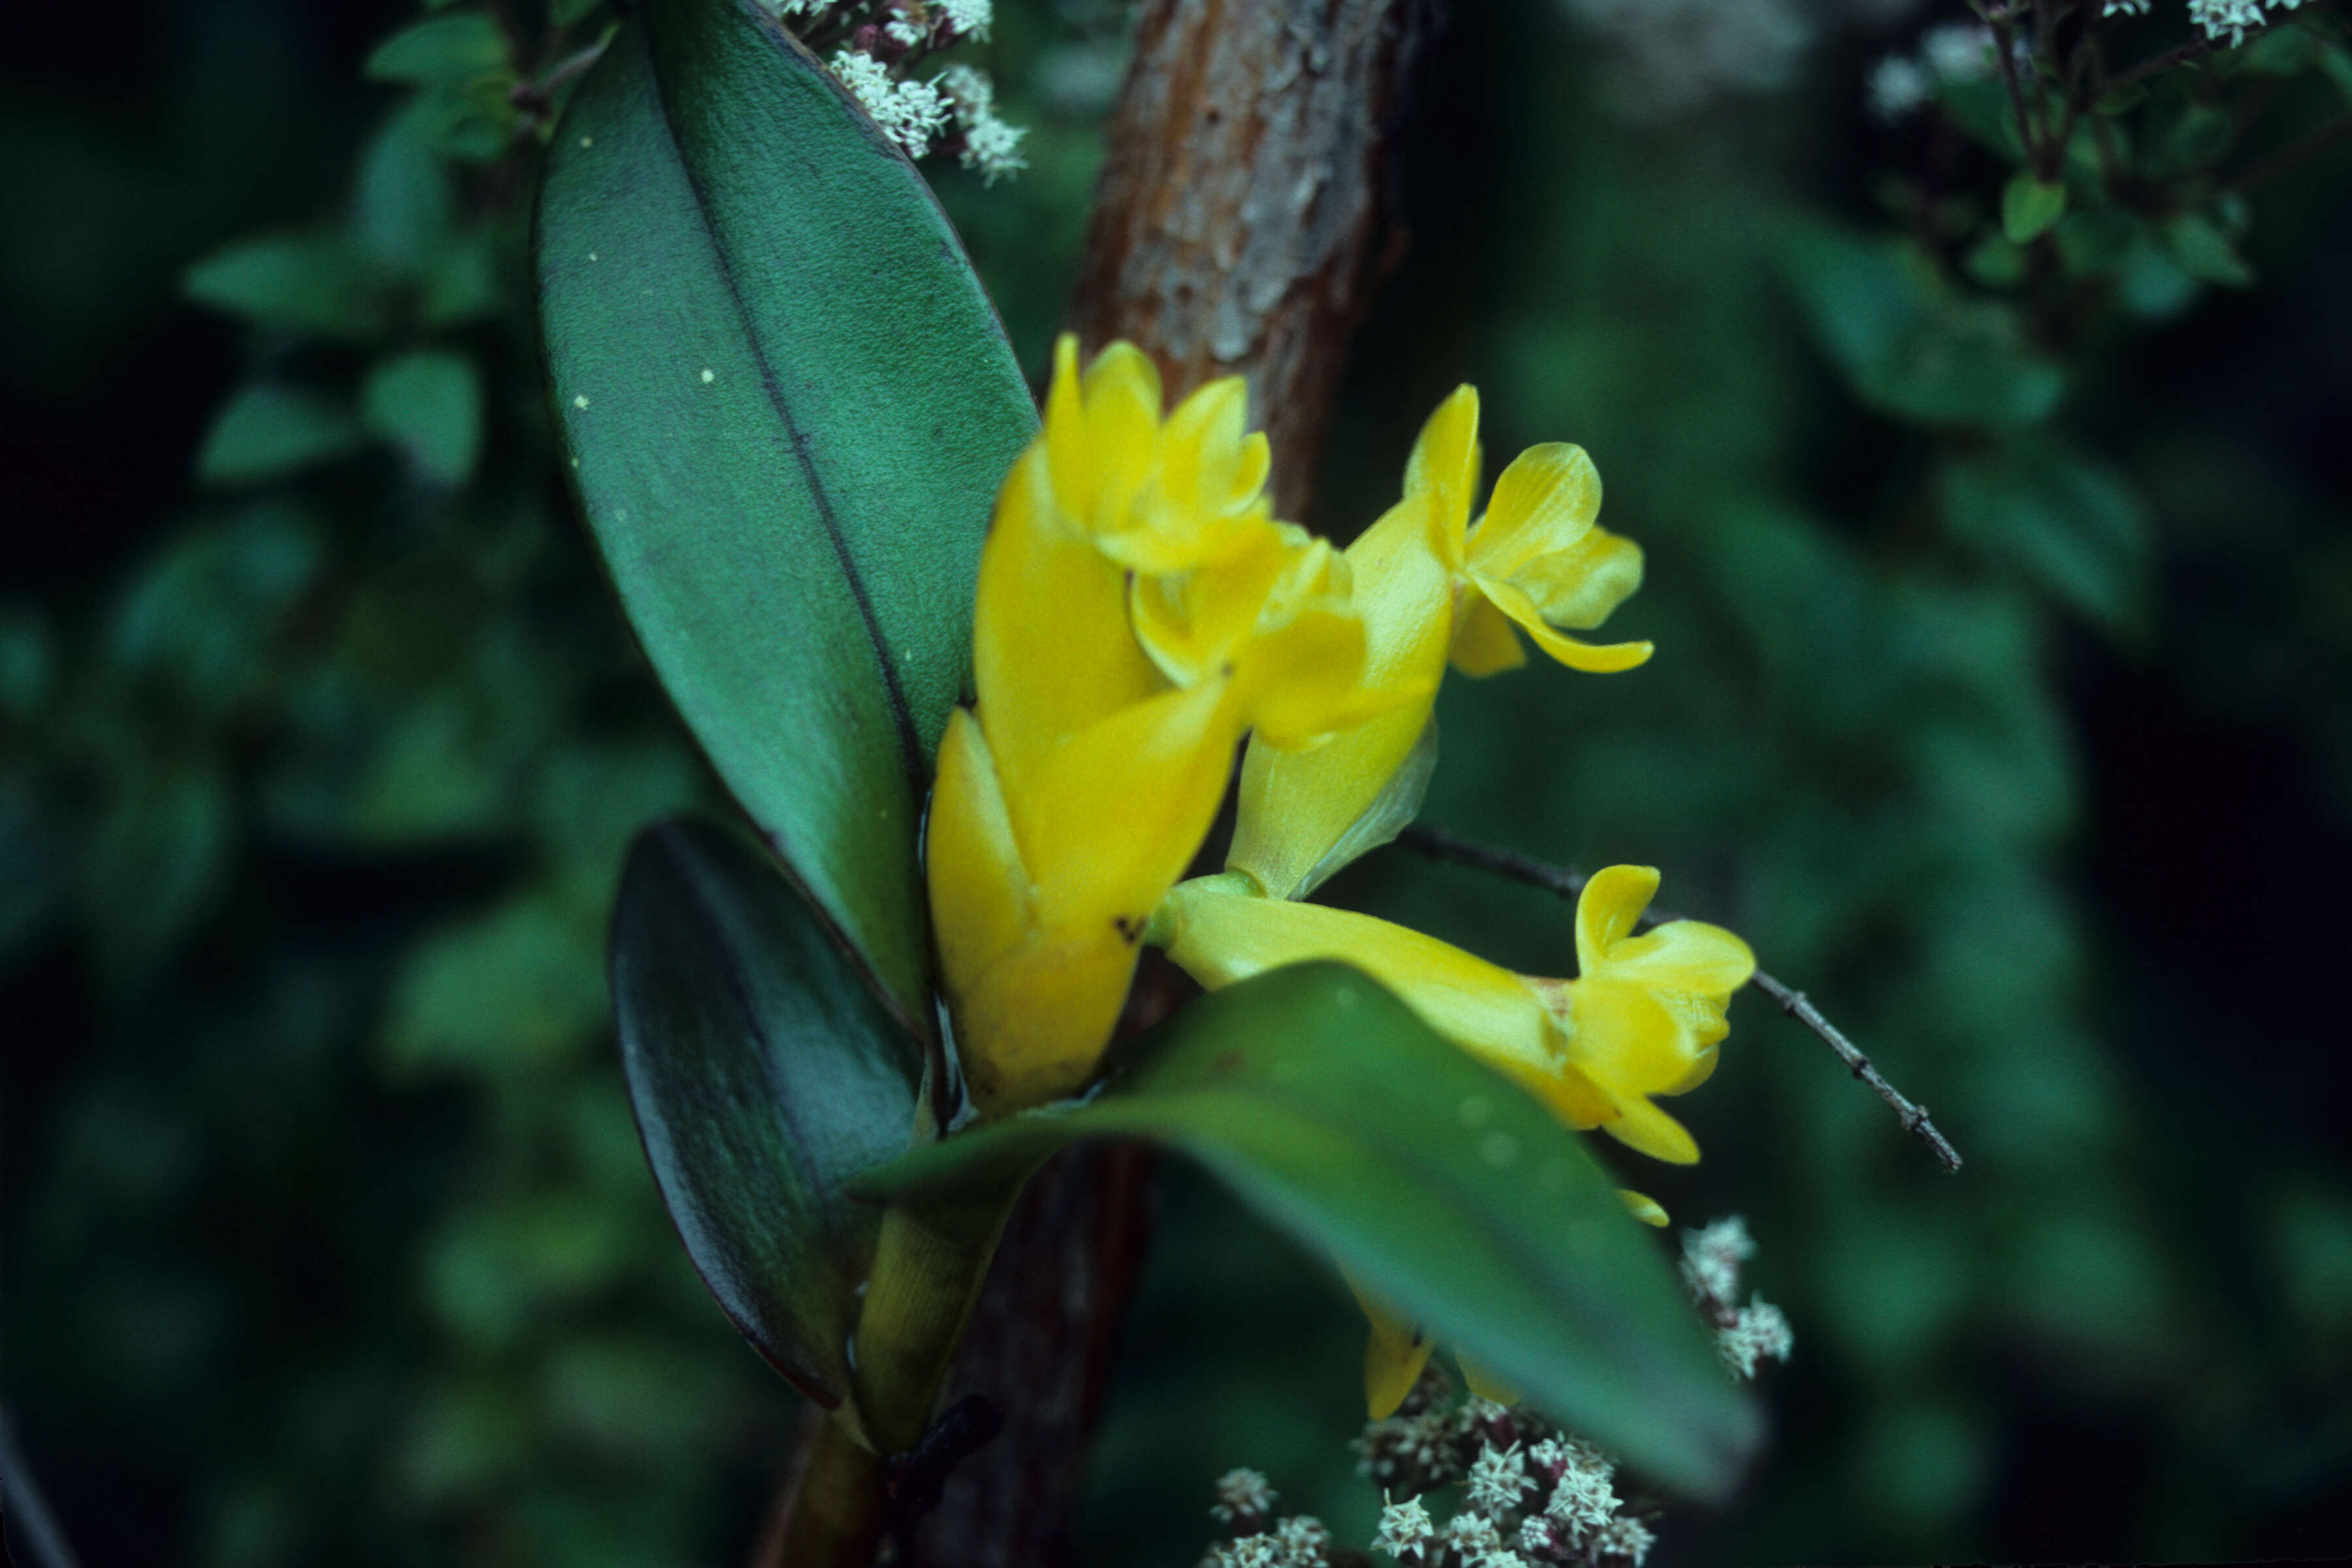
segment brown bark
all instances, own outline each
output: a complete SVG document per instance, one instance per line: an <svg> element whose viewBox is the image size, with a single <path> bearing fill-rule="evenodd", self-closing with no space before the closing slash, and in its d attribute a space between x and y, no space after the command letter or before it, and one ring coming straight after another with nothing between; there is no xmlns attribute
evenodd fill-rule
<svg viewBox="0 0 2352 1568"><path fill-rule="evenodd" d="M1089 350L1120 336L1140 343L1159 363L1171 396L1221 375L1244 373L1275 455L1273 490L1278 515L1303 518L1347 345L1396 248L1384 169L1386 147L1429 11L1428 0L1151 0L1139 16L1135 60L1115 114L1071 323Z"/></svg>

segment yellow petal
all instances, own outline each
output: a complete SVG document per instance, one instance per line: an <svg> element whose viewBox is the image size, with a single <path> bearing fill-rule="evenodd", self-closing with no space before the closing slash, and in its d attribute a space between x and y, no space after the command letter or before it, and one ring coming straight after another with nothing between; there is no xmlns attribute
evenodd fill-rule
<svg viewBox="0 0 2352 1568"><path fill-rule="evenodd" d="M970 988L985 969L1020 943L1032 924L1028 872L1021 858L982 730L967 710L953 711L941 742L927 826L926 858L930 909L947 992L952 1000Z"/></svg>
<svg viewBox="0 0 2352 1568"><path fill-rule="evenodd" d="M1547 625L1576 630L1589 630L1599 626L1615 608L1641 586L1644 567L1643 552L1635 542L1594 526L1573 547L1538 556L1507 578L1528 594Z"/></svg>
<svg viewBox="0 0 2352 1568"><path fill-rule="evenodd" d="M1007 797L1018 800L1051 756L1069 739L1165 685L1129 628L1125 574L1096 548L1056 505L1046 452L1035 445L1015 464L1001 493L981 558L974 624L974 672L980 713Z"/></svg>
<svg viewBox="0 0 2352 1568"><path fill-rule="evenodd" d="M1039 925L1059 932L1111 930L1137 938L1163 895L1195 855L1223 798L1239 736L1223 681L1169 691L1124 709L1069 742L1055 754L1027 794L1007 795L1015 834L1035 884Z"/></svg>
<svg viewBox="0 0 2352 1568"><path fill-rule="evenodd" d="M1132 977L1138 949L1108 928L1073 933L1035 932L981 973L955 1001L952 1012L958 1053L973 1101L983 1116L996 1117L1066 1097L1089 1079L1115 1028Z"/></svg>
<svg viewBox="0 0 2352 1568"><path fill-rule="evenodd" d="M1746 942L1731 931L1699 921L1675 921L1644 933L1618 940L1608 948L1605 961L1611 979L1721 997L1748 983L1755 972L1755 957Z"/></svg>
<svg viewBox="0 0 2352 1568"><path fill-rule="evenodd" d="M1458 616L1451 651L1453 666L1470 677L1482 678L1524 666L1527 656L1510 620L1480 593L1469 593Z"/></svg>
<svg viewBox="0 0 2352 1568"><path fill-rule="evenodd" d="M1522 1395L1515 1387L1498 1379L1481 1364L1457 1349L1454 1355L1472 1394L1500 1405L1510 1405L1519 1403Z"/></svg>
<svg viewBox="0 0 2352 1568"><path fill-rule="evenodd" d="M1640 1193L1630 1189L1618 1189L1618 1194L1631 1214L1640 1222L1654 1227L1665 1227L1670 1224L1668 1213L1654 1200Z"/></svg>
<svg viewBox="0 0 2352 1568"><path fill-rule="evenodd" d="M1119 528L1130 505L1159 468L1161 387L1155 365L1139 348L1121 340L1105 347L1087 368L1081 385L1086 405L1087 457L1095 472L1091 506L1078 514L1091 531L1103 532Z"/></svg>
<svg viewBox="0 0 2352 1568"><path fill-rule="evenodd" d="M1370 1419L1381 1420L1394 1414L1417 1383L1431 1352L1432 1342L1423 1331L1370 1296L1343 1271L1343 1275L1370 1322L1364 1365L1367 1405Z"/></svg>
<svg viewBox="0 0 2352 1568"><path fill-rule="evenodd" d="M1170 956L1204 985L1213 990L1272 968L1316 959L1336 959L1364 970L1399 995L1438 1033L1483 1059L1532 1084L1557 1080L1563 1069L1566 1042L1538 998L1511 973L1433 937L1360 913L1237 892L1219 879L1202 879L1177 886L1160 910Z"/></svg>
<svg viewBox="0 0 2352 1568"><path fill-rule="evenodd" d="M1573 1026L1568 1058L1612 1097L1665 1093L1690 1078L1707 1045L1687 1011L1669 1004L1673 994L1603 978L1580 979L1569 984Z"/></svg>
<svg viewBox="0 0 2352 1568"><path fill-rule="evenodd" d="M1230 868L1246 872L1275 898L1293 898L1313 870L1374 803L1422 739L1446 656L1452 623L1452 581L1435 546L1437 507L1426 497L1401 501L1346 551L1351 601L1364 622L1365 639L1360 680L1365 689L1409 694L1391 707L1304 752L1284 752L1267 742L1253 742L1244 763Z"/></svg>
<svg viewBox="0 0 2352 1568"><path fill-rule="evenodd" d="M1601 1124L1601 1130L1639 1152L1665 1163L1680 1164L1696 1163L1701 1155L1697 1144L1685 1129L1649 1100L1636 1097L1622 1101L1620 1116Z"/></svg>
<svg viewBox="0 0 2352 1568"><path fill-rule="evenodd" d="M1524 450L1499 475L1485 518L1467 541L1466 562L1471 570L1499 578L1510 579L1540 556L1569 550L1582 541L1595 521L1602 500L1600 477L1582 447L1562 443L1546 443Z"/></svg>
<svg viewBox="0 0 2352 1568"><path fill-rule="evenodd" d="M1653 868L1620 865L1606 868L1592 875L1580 893L1576 913L1576 947L1580 975L1597 975L1612 945L1632 934L1660 885L1660 874Z"/></svg>
<svg viewBox="0 0 2352 1568"><path fill-rule="evenodd" d="M1408 499L1424 496L1435 503L1440 531L1436 542L1448 573L1461 568L1467 525L1479 479L1480 451L1477 437L1479 402L1476 388L1465 384L1442 402L1424 426L1409 458L1403 486Z"/></svg>
<svg viewBox="0 0 2352 1568"><path fill-rule="evenodd" d="M1592 673L1612 673L1637 667L1650 658L1654 646L1646 641L1602 645L1589 644L1559 632L1547 623L1538 606L1525 589L1507 581L1473 571L1469 575L1470 584L1522 628L1552 658L1570 668Z"/></svg>

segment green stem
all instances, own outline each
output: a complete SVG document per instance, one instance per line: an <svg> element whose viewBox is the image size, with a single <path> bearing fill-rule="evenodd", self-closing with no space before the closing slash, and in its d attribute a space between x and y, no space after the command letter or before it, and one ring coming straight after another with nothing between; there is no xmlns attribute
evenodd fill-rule
<svg viewBox="0 0 2352 1568"><path fill-rule="evenodd" d="M761 1559L761 1568L865 1568L873 1562L880 1536L883 1460L860 1444L842 1418L825 1417L810 1441L776 1557Z"/></svg>
<svg viewBox="0 0 2352 1568"><path fill-rule="evenodd" d="M918 1207L894 1204L884 1215L875 1262L855 1334L856 1404L868 1438L880 1454L899 1455L913 1447L929 1426L950 1366L1009 1212L1016 1184L1004 1193Z"/></svg>

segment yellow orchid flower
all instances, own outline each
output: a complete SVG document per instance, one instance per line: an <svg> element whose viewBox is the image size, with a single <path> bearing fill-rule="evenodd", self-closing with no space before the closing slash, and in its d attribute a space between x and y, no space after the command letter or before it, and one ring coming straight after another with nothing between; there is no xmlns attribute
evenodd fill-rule
<svg viewBox="0 0 2352 1568"><path fill-rule="evenodd" d="M982 552L974 616L975 709L953 714L942 741L927 833L928 878L945 992L973 1100L992 1116L1062 1096L1083 1083L1112 1033L1148 917L1198 849L1225 790L1236 743L1254 728L1275 745L1307 745L1420 692L1409 686L1364 689L1364 629L1335 552L1268 514L1265 437L1244 433L1245 395L1238 377L1201 388L1163 420L1157 371L1132 345L1112 344L1080 374L1074 338L1060 341L1042 433L1007 475Z"/></svg>
<svg viewBox="0 0 2352 1568"><path fill-rule="evenodd" d="M1471 521L1481 467L1476 391L1465 384L1445 399L1423 426L1407 465L1402 498L1344 552L1366 636L1364 681L1375 687L1428 687L1430 699L1399 704L1307 751L1253 742L1244 763L1234 846L1227 862L1274 898L1298 898L1347 860L1391 834L1414 802L1386 800L1424 739L1437 683L1449 660L1470 675L1485 676L1525 662L1516 626L1564 665L1593 672L1629 669L1650 657L1648 642L1590 645L1560 630L1594 628L1640 584L1643 557L1637 545L1599 528L1600 479L1581 448L1557 443L1531 447L1503 470L1484 516Z"/></svg>
<svg viewBox="0 0 2352 1568"><path fill-rule="evenodd" d="M1364 970L1397 994L1438 1033L1517 1080L1571 1128L1601 1128L1639 1152L1675 1163L1696 1161L1696 1142L1651 1098L1696 1089L1714 1069L1728 995L1753 974L1753 955L1738 936L1711 925L1680 920L1633 935L1659 883L1654 868L1620 866L1593 876L1580 896L1576 917L1577 979L1521 976L1430 936L1367 915L1263 896L1246 878L1233 874L1188 881L1173 889L1153 921L1150 936L1201 983L1213 990L1270 968L1318 959L1338 959ZM1392 1411L1412 1386L1429 1353L1427 1337L1358 1288L1372 1329L1366 1357L1367 1399L1375 1419ZM1646 1224L1664 1224L1664 1211L1638 1192L1620 1191L1630 1211ZM1496 1398L1491 1378L1465 1364L1465 1373Z"/></svg>

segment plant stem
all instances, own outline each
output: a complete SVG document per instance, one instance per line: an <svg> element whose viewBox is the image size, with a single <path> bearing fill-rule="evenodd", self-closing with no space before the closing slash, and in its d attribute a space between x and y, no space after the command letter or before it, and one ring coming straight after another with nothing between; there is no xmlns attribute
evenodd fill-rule
<svg viewBox="0 0 2352 1568"><path fill-rule="evenodd" d="M1793 1019L1806 1026L1835 1052L1857 1079L1872 1089L1897 1115L1906 1130L1921 1139L1949 1172L1958 1173L1962 1157L1933 1123L1925 1106L1914 1103L1894 1088L1857 1047L1801 994L1759 968L1753 983ZM1397 844L1431 858L1466 865L1508 879L1542 889L1573 902L1588 879L1574 869L1549 864L1512 850L1477 844L1433 826L1412 826L1400 835ZM1653 908L1638 923L1645 929L1682 920L1678 914Z"/></svg>
<svg viewBox="0 0 2352 1568"><path fill-rule="evenodd" d="M782 1529L763 1543L754 1561L758 1568L864 1568L873 1561L880 1537L883 1460L859 1443L838 1415L823 1415L809 1437L783 1512Z"/></svg>
<svg viewBox="0 0 2352 1568"><path fill-rule="evenodd" d="M910 1450L929 1427L950 1363L975 1301L1010 1207L1012 1192L971 1201L919 1207L896 1204L885 1214L872 1274L855 1334L856 1405L867 1436L879 1453L896 1456Z"/></svg>

